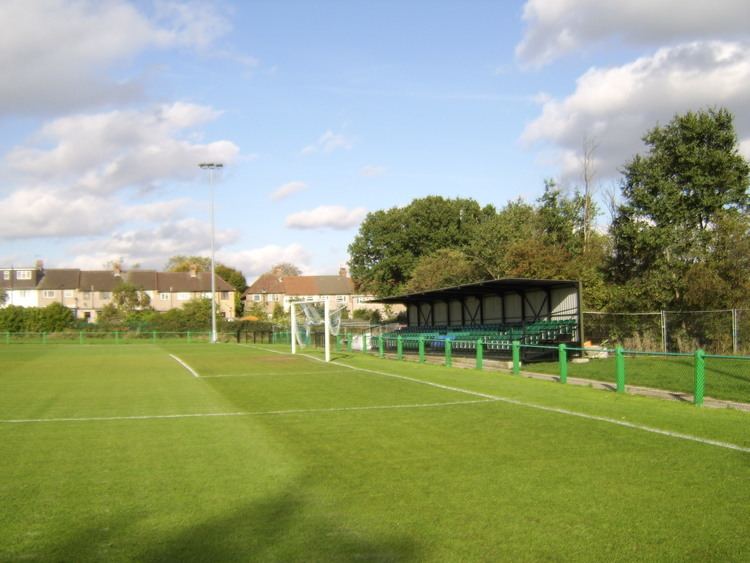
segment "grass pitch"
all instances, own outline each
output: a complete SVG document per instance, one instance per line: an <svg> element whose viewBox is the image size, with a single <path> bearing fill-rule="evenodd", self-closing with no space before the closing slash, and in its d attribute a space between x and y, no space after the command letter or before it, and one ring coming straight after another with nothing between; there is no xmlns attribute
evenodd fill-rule
<svg viewBox="0 0 750 563"><path fill-rule="evenodd" d="M743 561L750 559L750 416L743 412L711 410L503 375L338 354L334 365L287 353L281 348L194 344L165 346L8 346L0 350L0 560L106 561L391 561L686 560Z"/></svg>

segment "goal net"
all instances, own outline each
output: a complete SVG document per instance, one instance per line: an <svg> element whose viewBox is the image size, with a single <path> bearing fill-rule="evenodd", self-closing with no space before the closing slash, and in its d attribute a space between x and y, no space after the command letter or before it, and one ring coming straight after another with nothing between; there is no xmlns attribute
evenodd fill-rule
<svg viewBox="0 0 750 563"><path fill-rule="evenodd" d="M296 353L296 347L305 348L309 346L324 346L326 354L326 361L330 361L330 335L338 336L341 325L341 319L345 306L340 307L332 311L327 300L291 302L291 310L293 339L292 344L292 353Z"/></svg>

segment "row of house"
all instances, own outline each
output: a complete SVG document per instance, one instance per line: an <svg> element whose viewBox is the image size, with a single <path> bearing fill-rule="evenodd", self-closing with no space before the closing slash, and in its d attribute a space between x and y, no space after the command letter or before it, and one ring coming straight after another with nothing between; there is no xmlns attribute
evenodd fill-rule
<svg viewBox="0 0 750 563"><path fill-rule="evenodd" d="M276 306L280 303L286 313L289 309L290 301L314 301L327 300L332 310L346 308L350 317L355 310L362 309L384 313L384 305L377 303L372 303L373 295L357 292L352 279L348 277L346 269L342 268L337 275L299 276L284 276L272 273L262 275L252 284L248 288L242 296L246 303L246 312L253 303L257 305L270 316Z"/></svg>
<svg viewBox="0 0 750 563"><path fill-rule="evenodd" d="M40 261L34 267L18 268L0 268L0 286L7 295L3 306L14 305L28 307L44 307L54 303L59 303L73 310L77 318L95 322L98 311L112 302L114 289L123 284L130 284L149 296L151 308L162 312L179 307L196 298L211 298L211 273L199 272L194 268L187 272L161 272L153 270L137 270L123 271L117 264L110 270L46 269ZM215 279L217 311L229 321L234 318L235 288L217 275Z"/></svg>

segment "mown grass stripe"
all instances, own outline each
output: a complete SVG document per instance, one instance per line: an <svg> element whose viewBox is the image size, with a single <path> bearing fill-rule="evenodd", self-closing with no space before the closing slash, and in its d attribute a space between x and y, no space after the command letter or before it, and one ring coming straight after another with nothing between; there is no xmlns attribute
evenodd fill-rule
<svg viewBox="0 0 750 563"><path fill-rule="evenodd" d="M329 364L341 367L345 367L352 370L394 378L483 398L523 407L596 421L679 439L716 447L738 451L745 453L750 453L750 448L727 442L719 441L688 434L676 432L602 416L594 415L557 407L552 407L496 395L489 394L423 380L402 375L366 368L362 368L333 361ZM322 359L305 354L296 354L301 357L318 362L325 362ZM289 354L282 352L263 348L264 350L281 354Z"/></svg>

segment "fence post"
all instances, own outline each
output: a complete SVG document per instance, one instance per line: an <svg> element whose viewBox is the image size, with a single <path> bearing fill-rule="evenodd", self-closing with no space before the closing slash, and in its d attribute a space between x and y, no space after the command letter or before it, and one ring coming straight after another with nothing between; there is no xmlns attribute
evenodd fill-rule
<svg viewBox="0 0 750 563"><path fill-rule="evenodd" d="M559 368L560 382L564 384L567 383L567 346L562 342L559 346Z"/></svg>
<svg viewBox="0 0 750 563"><path fill-rule="evenodd" d="M402 361L403 357L403 340L401 335L397 335L397 359Z"/></svg>
<svg viewBox="0 0 750 563"><path fill-rule="evenodd" d="M624 351L622 346L617 346L615 352L616 380L616 392L621 393L625 391L625 372Z"/></svg>
<svg viewBox="0 0 750 563"><path fill-rule="evenodd" d="M452 349L451 340L446 338L444 342L445 342L445 367L452 367Z"/></svg>
<svg viewBox="0 0 750 563"><path fill-rule="evenodd" d="M42 343L45 344L47 343L47 334L46 332L42 332Z"/></svg>
<svg viewBox="0 0 750 563"><path fill-rule="evenodd" d="M383 358L384 356L384 338L381 334L378 338L379 357Z"/></svg>
<svg viewBox="0 0 750 563"><path fill-rule="evenodd" d="M353 336L351 332L346 333L347 339L347 350L350 354L353 350L353 344L352 339L353 341Z"/></svg>
<svg viewBox="0 0 750 563"><path fill-rule="evenodd" d="M694 373L694 405L699 406L703 405L705 382L705 352L701 349L695 350Z"/></svg>
<svg viewBox="0 0 750 563"><path fill-rule="evenodd" d="M425 340L424 336L419 336L418 341L418 358L419 363L424 363L425 361Z"/></svg>
<svg viewBox="0 0 750 563"><path fill-rule="evenodd" d="M512 343L512 373L516 375L520 374L520 341L514 340Z"/></svg>
<svg viewBox="0 0 750 563"><path fill-rule="evenodd" d="M362 333L361 344L363 353L367 353L367 335L366 333Z"/></svg>
<svg viewBox="0 0 750 563"><path fill-rule="evenodd" d="M119 344L119 331L114 331L115 341L116 344Z"/></svg>
<svg viewBox="0 0 750 563"><path fill-rule="evenodd" d="M476 348L476 369L481 370L483 369L483 342L481 338L477 339Z"/></svg>
<svg viewBox="0 0 750 563"><path fill-rule="evenodd" d="M192 342L191 337L191 331L187 331L187 342L190 343Z"/></svg>
<svg viewBox="0 0 750 563"><path fill-rule="evenodd" d="M5 336L5 342L6 344L10 344L10 332L8 331L6 331Z"/></svg>
<svg viewBox="0 0 750 563"><path fill-rule="evenodd" d="M156 331L152 331L152 342L155 343L156 341Z"/></svg>
<svg viewBox="0 0 750 563"><path fill-rule="evenodd" d="M84 342L84 331L79 331L79 344L83 344Z"/></svg>

